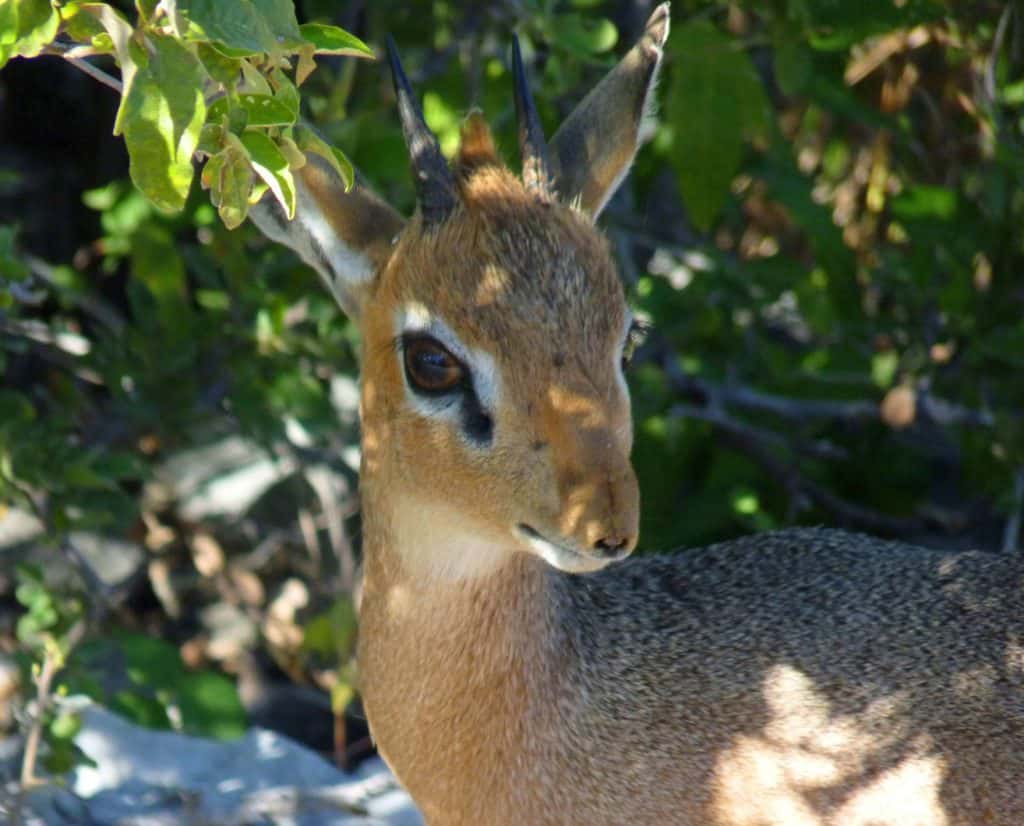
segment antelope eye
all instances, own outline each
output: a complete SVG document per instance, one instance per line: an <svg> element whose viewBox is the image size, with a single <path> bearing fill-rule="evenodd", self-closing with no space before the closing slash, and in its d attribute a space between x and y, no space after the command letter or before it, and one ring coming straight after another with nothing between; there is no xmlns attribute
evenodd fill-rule
<svg viewBox="0 0 1024 826"><path fill-rule="evenodd" d="M461 385L465 377L465 367L447 349L434 339L422 336L406 339L403 343L404 368L408 380L413 389L424 394L437 395L450 392Z"/></svg>

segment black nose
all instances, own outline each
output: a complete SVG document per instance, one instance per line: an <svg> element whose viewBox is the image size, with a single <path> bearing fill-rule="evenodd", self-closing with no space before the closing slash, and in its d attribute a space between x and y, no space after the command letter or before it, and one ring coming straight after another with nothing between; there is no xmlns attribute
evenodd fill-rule
<svg viewBox="0 0 1024 826"><path fill-rule="evenodd" d="M629 544L629 538L621 536L609 536L600 539L595 542L593 547L596 552L605 557L619 557Z"/></svg>

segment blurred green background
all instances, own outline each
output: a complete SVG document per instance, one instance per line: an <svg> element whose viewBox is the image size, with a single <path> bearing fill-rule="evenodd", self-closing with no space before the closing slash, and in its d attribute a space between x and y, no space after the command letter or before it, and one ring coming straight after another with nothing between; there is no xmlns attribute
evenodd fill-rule
<svg viewBox="0 0 1024 826"><path fill-rule="evenodd" d="M1024 6L1018 3L911 0L676 2L659 93L661 116L653 139L603 216L633 306L654 328L635 360L631 378L644 511L640 546L651 552L794 523L835 525L942 546L1017 550L1024 504L1024 193ZM26 652L17 624L27 615L86 629L62 679L68 691L86 691L146 723L227 735L256 718L342 755L361 735L340 729L293 731L273 698L303 684L332 692L336 712L350 700L351 586L358 545L356 335L310 271L247 224L228 232L197 185L181 216L159 214L128 182L124 146L109 135L117 96L55 57L8 63L0 78L0 653ZM298 18L338 24L378 49L391 32L445 152L453 152L461 119L473 104L485 110L509 163L517 164L509 65L510 34L520 33L548 134L638 35L654 4L635 0L511 0L489 3L306 0L297 4ZM304 112L381 193L405 212L412 207L412 188L388 77L379 63L327 57L302 88Z"/></svg>

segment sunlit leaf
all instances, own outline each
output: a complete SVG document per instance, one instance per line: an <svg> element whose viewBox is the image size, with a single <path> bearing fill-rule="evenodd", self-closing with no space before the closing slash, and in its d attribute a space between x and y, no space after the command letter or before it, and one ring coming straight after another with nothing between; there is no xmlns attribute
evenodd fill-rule
<svg viewBox="0 0 1024 826"><path fill-rule="evenodd" d="M246 117L244 122L247 127L291 126L297 119L297 113L290 109L287 104L270 95L241 94L232 100L226 97L218 100L210 106L209 114L210 120L217 120L230 113L233 103L245 111Z"/></svg>
<svg viewBox="0 0 1024 826"><path fill-rule="evenodd" d="M296 205L296 194L294 182L286 157L277 146L265 133L248 130L241 135L241 140L249 154L253 167L257 173L269 187L278 201L285 210L289 219L294 217Z"/></svg>
<svg viewBox="0 0 1024 826"><path fill-rule="evenodd" d="M374 53L363 41L338 27L319 23L306 23L299 27L302 39L314 46L316 53L332 54L368 58L374 58Z"/></svg>
<svg viewBox="0 0 1024 826"><path fill-rule="evenodd" d="M39 54L45 46L52 42L57 33L60 22L59 14L48 0L5 0L0 6L0 67L13 57L33 57Z"/></svg>
<svg viewBox="0 0 1024 826"><path fill-rule="evenodd" d="M73 40L80 42L89 42L95 37L105 31L101 23L91 14L83 12L81 2L70 2L58 7L65 31Z"/></svg>
<svg viewBox="0 0 1024 826"><path fill-rule="evenodd" d="M170 211L181 210L188 194L193 175L192 159L206 114L202 85L205 74L198 60L189 50L173 37L153 34L150 39L154 50L148 63L139 72L126 99L123 118L126 143L129 151L131 179L157 207Z"/></svg>
<svg viewBox="0 0 1024 826"><path fill-rule="evenodd" d="M232 50L232 56L252 55L270 51L276 46L273 34L262 17L256 14L254 6L244 0L228 2L221 0L178 0L177 9L190 24L186 36L190 39L217 43Z"/></svg>

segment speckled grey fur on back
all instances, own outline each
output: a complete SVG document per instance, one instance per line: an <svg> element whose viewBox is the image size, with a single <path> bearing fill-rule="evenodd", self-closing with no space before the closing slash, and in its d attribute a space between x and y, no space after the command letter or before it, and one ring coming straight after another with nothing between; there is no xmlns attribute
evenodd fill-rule
<svg viewBox="0 0 1024 826"><path fill-rule="evenodd" d="M649 785L639 775L662 770L685 776L693 791L693 810L679 813L679 823L820 824L1024 824L1024 561L988 552L944 553L837 531L794 529L652 558L637 558L585 577L552 574L577 671L568 681L587 698L585 717L569 728L581 739L576 754L585 761L595 754L615 767L603 771L612 797ZM842 816L843 807L865 789L920 770L901 793L904 801L919 789L933 799L900 817L897 800L867 817ZM720 811L730 772L745 788L735 814ZM657 800L636 800L638 823L648 806L663 813ZM803 785L794 778L802 772L810 776Z"/></svg>

